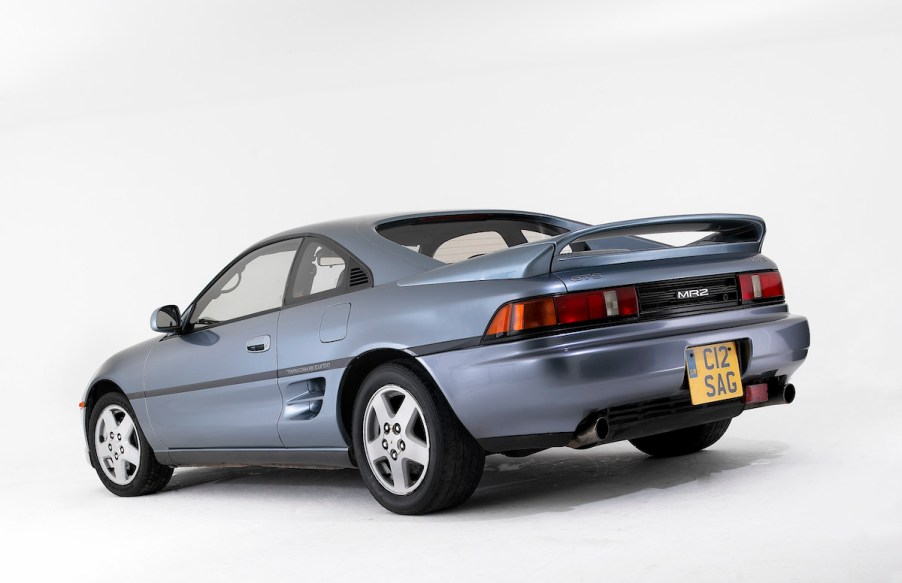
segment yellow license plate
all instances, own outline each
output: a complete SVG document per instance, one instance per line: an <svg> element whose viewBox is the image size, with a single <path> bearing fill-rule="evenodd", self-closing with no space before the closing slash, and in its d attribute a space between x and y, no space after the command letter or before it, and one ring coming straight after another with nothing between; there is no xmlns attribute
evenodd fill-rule
<svg viewBox="0 0 902 583"><path fill-rule="evenodd" d="M739 361L736 348L733 341L686 348L686 365L692 405L696 405L741 397L743 392L740 376Z"/></svg>

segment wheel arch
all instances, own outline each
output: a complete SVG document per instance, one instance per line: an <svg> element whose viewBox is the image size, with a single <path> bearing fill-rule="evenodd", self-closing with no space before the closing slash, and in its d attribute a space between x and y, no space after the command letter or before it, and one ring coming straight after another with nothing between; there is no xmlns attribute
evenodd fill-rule
<svg viewBox="0 0 902 583"><path fill-rule="evenodd" d="M97 402L105 395L109 393L116 392L120 393L127 397L124 390L118 384L111 380L107 379L100 379L93 383L89 389L84 399L84 410L83 429L87 440L88 437L88 428L93 410Z"/></svg>
<svg viewBox="0 0 902 583"><path fill-rule="evenodd" d="M346 368L339 385L337 404L339 413L338 418L340 431L348 444L352 444L352 423L354 404L363 382L367 375L380 366L393 362L402 363L428 378L437 386L435 380L425 367L411 354L395 348L381 348L368 351L354 358Z"/></svg>

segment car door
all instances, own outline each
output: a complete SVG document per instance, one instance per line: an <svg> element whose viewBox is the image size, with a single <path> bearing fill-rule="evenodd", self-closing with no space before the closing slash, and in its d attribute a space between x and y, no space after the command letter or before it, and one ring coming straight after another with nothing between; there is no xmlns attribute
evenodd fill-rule
<svg viewBox="0 0 902 583"><path fill-rule="evenodd" d="M300 243L299 238L275 243L253 250L239 258L220 274L187 311L186 332L162 338L152 349L145 366L145 386L147 410L154 433L169 449L222 448L260 448L283 447L276 427L283 406L277 380L277 328L288 276Z"/></svg>

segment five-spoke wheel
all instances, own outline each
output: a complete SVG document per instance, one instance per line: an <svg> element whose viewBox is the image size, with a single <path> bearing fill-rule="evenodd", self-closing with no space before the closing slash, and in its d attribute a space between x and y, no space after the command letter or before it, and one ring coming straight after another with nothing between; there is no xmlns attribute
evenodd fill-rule
<svg viewBox="0 0 902 583"><path fill-rule="evenodd" d="M441 393L428 376L411 365L396 362L383 365L371 372L364 381L356 398L353 419L353 446L364 482L376 500L389 510L402 514L423 514L456 506L471 496L481 478L484 462L484 451L456 418Z"/></svg>
<svg viewBox="0 0 902 583"><path fill-rule="evenodd" d="M158 462L146 441L130 403L125 395L117 392L103 394L93 406L89 422L88 433L93 439L93 446L89 450L92 464L101 480L108 490L120 496L135 496L153 493L163 488L171 477L173 469Z"/></svg>
<svg viewBox="0 0 902 583"><path fill-rule="evenodd" d="M111 404L102 410L94 432L94 442L95 452L101 468L109 479L119 485L126 485L132 481L140 465L140 441L138 437L134 421L128 412L119 405Z"/></svg>
<svg viewBox="0 0 902 583"><path fill-rule="evenodd" d="M406 390L398 385L391 384L380 387L368 402L364 419L365 455L370 468L383 486L393 494L406 495L413 491L421 484L429 465L429 436L421 409L415 398Z"/></svg>

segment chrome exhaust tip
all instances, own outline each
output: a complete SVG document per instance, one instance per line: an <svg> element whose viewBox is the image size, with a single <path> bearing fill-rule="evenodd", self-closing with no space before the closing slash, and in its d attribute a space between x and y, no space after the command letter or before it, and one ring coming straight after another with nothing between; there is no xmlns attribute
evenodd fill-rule
<svg viewBox="0 0 902 583"><path fill-rule="evenodd" d="M590 423L582 429L577 431L573 438L566 446L576 449L582 449L600 444L609 436L610 430L610 426L607 418L603 416L599 416L594 423Z"/></svg>

